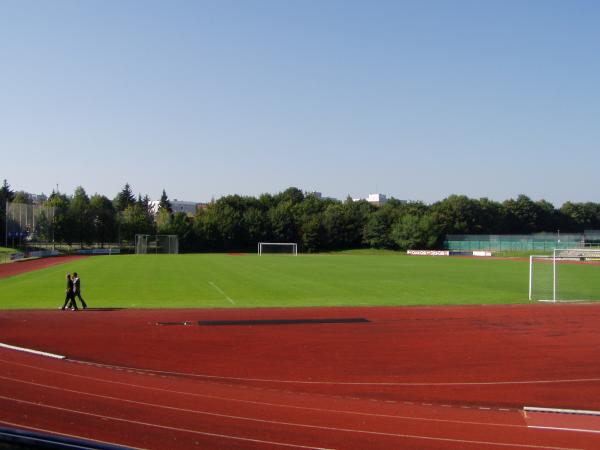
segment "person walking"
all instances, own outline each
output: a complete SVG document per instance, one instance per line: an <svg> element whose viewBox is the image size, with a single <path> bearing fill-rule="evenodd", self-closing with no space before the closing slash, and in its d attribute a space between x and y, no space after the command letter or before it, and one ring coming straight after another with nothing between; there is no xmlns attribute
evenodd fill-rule
<svg viewBox="0 0 600 450"><path fill-rule="evenodd" d="M68 307L74 310L78 310L75 300L74 290L73 289L74 285L69 272L66 276L67 283L66 290L66 295L64 303L61 309L64 310Z"/></svg>
<svg viewBox="0 0 600 450"><path fill-rule="evenodd" d="M80 279L76 271L73 274L73 301L75 304L75 297L79 298L80 301L83 309L87 309L87 305L81 295L81 290Z"/></svg>

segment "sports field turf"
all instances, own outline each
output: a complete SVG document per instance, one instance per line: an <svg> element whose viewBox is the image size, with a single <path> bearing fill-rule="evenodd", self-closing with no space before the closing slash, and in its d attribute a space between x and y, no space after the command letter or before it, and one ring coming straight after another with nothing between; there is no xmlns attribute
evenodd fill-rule
<svg viewBox="0 0 600 450"><path fill-rule="evenodd" d="M100 256L86 258L28 273L0 279L0 308L57 308L64 301L65 273L76 271L81 275L83 296L91 307L164 308L245 307L423 305L516 303L527 301L528 265L526 261L422 257L412 257L396 254L359 254L287 255L255 255L233 256L222 254L142 255Z"/></svg>

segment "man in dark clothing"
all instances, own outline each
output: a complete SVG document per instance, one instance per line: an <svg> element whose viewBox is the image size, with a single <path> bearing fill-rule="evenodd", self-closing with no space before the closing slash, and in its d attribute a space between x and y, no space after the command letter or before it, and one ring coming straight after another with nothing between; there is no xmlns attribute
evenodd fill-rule
<svg viewBox="0 0 600 450"><path fill-rule="evenodd" d="M77 272L74 272L73 285L74 285L73 290L73 303L75 304L75 308L76 308L75 297L78 297L81 302L83 309L87 309L87 305L83 298L81 296L80 278L78 276Z"/></svg>
<svg viewBox="0 0 600 450"><path fill-rule="evenodd" d="M71 308L74 310L78 310L75 300L75 297L73 288L74 284L70 274L67 274L66 277L67 280L66 295L64 303L61 309L63 310L67 307Z"/></svg>

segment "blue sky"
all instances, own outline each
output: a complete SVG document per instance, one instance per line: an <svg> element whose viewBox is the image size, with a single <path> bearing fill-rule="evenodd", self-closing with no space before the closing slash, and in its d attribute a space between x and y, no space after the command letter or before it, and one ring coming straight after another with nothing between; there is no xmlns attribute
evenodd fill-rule
<svg viewBox="0 0 600 450"><path fill-rule="evenodd" d="M434 202L455 193L502 200L524 194L559 205L566 201L600 201L600 57L600 3L595 1L266 1L0 1L0 173L15 189L49 193L58 182L60 190L71 194L77 185L112 198L128 181L136 192L157 198L164 187L171 198L202 201L232 193L255 195L295 186L340 198L381 192L398 198Z"/></svg>

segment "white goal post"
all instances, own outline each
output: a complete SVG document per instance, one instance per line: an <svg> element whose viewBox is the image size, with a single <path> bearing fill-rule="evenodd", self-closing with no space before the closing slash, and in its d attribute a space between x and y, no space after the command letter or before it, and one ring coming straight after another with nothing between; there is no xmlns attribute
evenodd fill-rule
<svg viewBox="0 0 600 450"><path fill-rule="evenodd" d="M529 300L557 302L589 301L600 300L600 248L580 248L576 249L555 249L552 255L531 255L529 263Z"/></svg>
<svg viewBox="0 0 600 450"><path fill-rule="evenodd" d="M279 251L276 253L284 253L286 248L289 248L289 252L296 257L298 253L297 248L297 243L292 243L270 242L258 242L258 255L262 255L264 251L269 249L270 247L280 249L284 251Z"/></svg>
<svg viewBox="0 0 600 450"><path fill-rule="evenodd" d="M150 237L150 235L146 234L136 234L135 237L135 254L147 254L148 252L148 241Z"/></svg>

